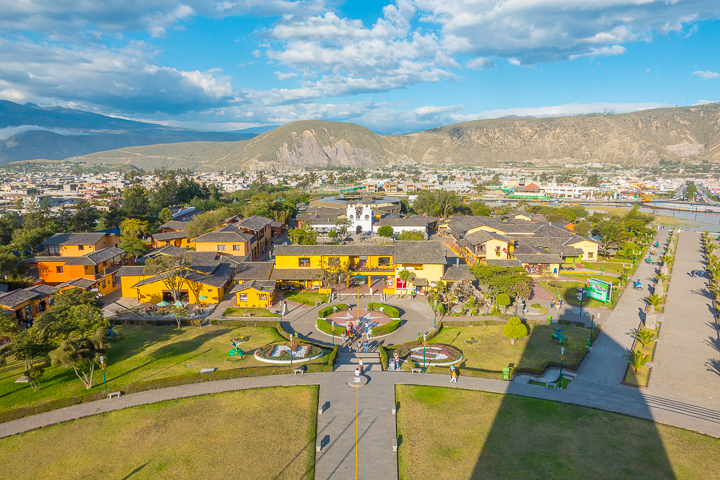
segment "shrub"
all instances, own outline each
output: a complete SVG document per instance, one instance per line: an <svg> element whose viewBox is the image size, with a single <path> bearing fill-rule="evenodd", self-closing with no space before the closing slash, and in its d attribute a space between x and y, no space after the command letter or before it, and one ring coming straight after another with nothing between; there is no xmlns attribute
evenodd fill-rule
<svg viewBox="0 0 720 480"><path fill-rule="evenodd" d="M346 311L349 307L345 304L336 304L338 305L329 306L322 309L318 311L318 316L322 318L325 318L333 313L337 310L338 311Z"/></svg>
<svg viewBox="0 0 720 480"><path fill-rule="evenodd" d="M328 237L332 238L336 238L338 236L338 232L336 231L331 231L328 233Z"/></svg>
<svg viewBox="0 0 720 480"><path fill-rule="evenodd" d="M319 330L329 335L332 335L332 327L331 323L326 320L322 319L317 319L316 324ZM335 327L335 336L340 336L347 331L345 327L337 325Z"/></svg>
<svg viewBox="0 0 720 480"><path fill-rule="evenodd" d="M333 368L335 361L338 351L338 347L336 346L332 351L328 357L327 365Z"/></svg>
<svg viewBox="0 0 720 480"><path fill-rule="evenodd" d="M388 357L388 353L384 346L382 345L378 345L378 351L380 358L383 370L387 370L388 368L388 364L389 360Z"/></svg>
<svg viewBox="0 0 720 480"><path fill-rule="evenodd" d="M372 329L372 336L375 337L386 335L395 331L401 326L401 320L393 320L388 323L384 325L379 326Z"/></svg>
<svg viewBox="0 0 720 480"><path fill-rule="evenodd" d="M400 314L398 309L392 306L378 303L369 303L368 308L373 311L379 312L382 307L383 313L387 315L392 318L399 318Z"/></svg>
<svg viewBox="0 0 720 480"><path fill-rule="evenodd" d="M508 322L503 329L503 335L511 339L511 344L515 343L517 339L526 337L528 334L528 330L527 326L522 323L519 317L515 316L510 318Z"/></svg>
<svg viewBox="0 0 720 480"><path fill-rule="evenodd" d="M377 234L382 237L388 238L393 236L394 232L393 228L388 225L384 225L386 226L382 226L377 230Z"/></svg>
<svg viewBox="0 0 720 480"><path fill-rule="evenodd" d="M532 309L533 308L540 309L541 307L542 306L538 303L535 303L531 304Z"/></svg>
<svg viewBox="0 0 720 480"><path fill-rule="evenodd" d="M500 306L506 307L510 305L511 305L511 300L508 294L502 293L497 296L496 299L495 303Z"/></svg>

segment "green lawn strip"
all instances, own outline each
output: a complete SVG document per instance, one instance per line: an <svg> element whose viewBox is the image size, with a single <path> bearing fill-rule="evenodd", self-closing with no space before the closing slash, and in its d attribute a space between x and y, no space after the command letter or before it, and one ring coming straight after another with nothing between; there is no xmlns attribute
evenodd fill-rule
<svg viewBox="0 0 720 480"><path fill-rule="evenodd" d="M299 303L311 306L315 306L318 301L323 303L327 303L329 297L325 294L302 292L288 291L284 293L284 297L289 300Z"/></svg>
<svg viewBox="0 0 720 480"><path fill-rule="evenodd" d="M566 302L572 305L580 306L580 300L578 300L576 295L579 293L578 287L586 287L586 282L564 281L553 281L549 282L541 280L540 285L556 297L558 291L561 298ZM613 289L613 303L603 303L585 296L583 303L584 306L595 307L613 308L617 299L621 292L620 289ZM549 284L558 285L558 287L552 286Z"/></svg>
<svg viewBox="0 0 720 480"><path fill-rule="evenodd" d="M395 307L389 305L378 303L369 303L368 306L369 310L380 312L385 314L392 318L398 318L400 314L399 315L399 310Z"/></svg>
<svg viewBox="0 0 720 480"><path fill-rule="evenodd" d="M590 278L607 282L612 284L616 286L620 284L620 280L619 277L615 277L602 275L582 273L562 273L562 277L577 278L583 281Z"/></svg>
<svg viewBox="0 0 720 480"><path fill-rule="evenodd" d="M197 375L201 368L215 368L221 371L240 368L261 367L268 368L269 364L260 362L253 358L252 352L261 346L272 343L283 343L287 342L274 327L234 327L229 323L227 326L184 327L179 330L172 326L119 326L115 329L123 334L123 338L112 343L105 356L107 364L106 373L109 392L139 382L153 381L167 377L174 377L192 374ZM0 368L0 412L90 393L98 393L103 390L102 373L98 368L95 373L94 388L86 390L71 368L59 367L49 367L40 382L40 391L35 393L27 383L13 383L24 373L24 365L20 362L13 361ZM227 356L232 347L231 340L241 336L249 336L249 341L239 346L246 354L243 360ZM322 358L312 362L323 363Z"/></svg>
<svg viewBox="0 0 720 480"><path fill-rule="evenodd" d="M539 314L544 314L548 313L548 309L547 308L542 306L538 303L535 303L531 305L531 307L536 309L539 310Z"/></svg>
<svg viewBox="0 0 720 480"><path fill-rule="evenodd" d="M623 382L632 385L642 386L644 387L648 386L651 369L649 366L645 366L640 369L636 372L632 366L628 365L624 378Z"/></svg>
<svg viewBox="0 0 720 480"><path fill-rule="evenodd" d="M318 386L297 386L247 390L168 401L116 411L43 428L0 440L0 458L4 478L23 479L37 478L54 479L162 478L185 479L208 478L263 478L314 479L316 421ZM271 412L286 411L288 405L292 405L292 415L278 415ZM267 454L269 441L273 444L272 455ZM33 462L26 461L28 455L32 455Z"/></svg>
<svg viewBox="0 0 720 480"><path fill-rule="evenodd" d="M590 333L589 328L566 325L528 325L529 333L527 337L518 339L513 346L509 339L502 334L503 325L481 325L462 327L444 326L438 335L432 338L432 343L451 345L459 349L463 354L463 361L457 364L463 375L497 378L502 374L502 370L514 363L515 373L542 374L546 368L559 366L560 346L550 338L556 328L561 328L567 340L565 343L564 366L577 366L587 352L585 345ZM448 367L432 367L430 372L449 374ZM472 338L478 341L473 344L465 344ZM596 328L594 334L598 333Z"/></svg>
<svg viewBox="0 0 720 480"><path fill-rule="evenodd" d="M329 335L333 334L332 326L330 322L324 319L317 319L316 324L319 330ZM340 336L347 331L345 327L335 325L334 336Z"/></svg>
<svg viewBox="0 0 720 480"><path fill-rule="evenodd" d="M325 318L334 313L341 311L347 311L349 305L345 304L336 304L323 308L318 311L318 317Z"/></svg>
<svg viewBox="0 0 720 480"><path fill-rule="evenodd" d="M440 480L451 479L519 479L672 478L685 479L706 478L720 467L720 440L704 435L635 418L589 408L518 396L463 390L461 377L458 388L396 385L399 476L401 480L423 478Z"/></svg>
<svg viewBox="0 0 720 480"><path fill-rule="evenodd" d="M589 269L597 270L600 271L602 266L604 271L622 273L626 264L630 269L632 266L632 261L627 263L609 262L582 262L582 265Z"/></svg>
<svg viewBox="0 0 720 480"><path fill-rule="evenodd" d="M381 325L376 327L372 327L372 337L376 337L380 336L387 335L397 330L401 325L401 320L392 320L385 325Z"/></svg>
<svg viewBox="0 0 720 480"><path fill-rule="evenodd" d="M279 317L279 315L264 308L228 308L224 311L223 315L227 317L243 317L246 315L253 317Z"/></svg>

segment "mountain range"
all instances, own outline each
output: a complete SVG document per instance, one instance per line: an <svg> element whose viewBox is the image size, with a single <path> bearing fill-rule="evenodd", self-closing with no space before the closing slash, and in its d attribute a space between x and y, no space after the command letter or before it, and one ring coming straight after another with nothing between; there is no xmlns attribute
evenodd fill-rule
<svg viewBox="0 0 720 480"><path fill-rule="evenodd" d="M58 160L81 155L131 146L198 141L234 141L251 139L259 133L273 127L226 132L202 132L116 118L69 108L59 107L42 108L30 103L22 105L7 101L0 101L0 164L14 161L40 159Z"/></svg>
<svg viewBox="0 0 720 480"><path fill-rule="evenodd" d="M617 115L597 115L547 118L507 118L466 122L398 136L378 135L363 127L354 124L318 121L301 121L290 123L242 141L219 141L215 138L179 143L158 141L153 145L127 147L75 157L70 160L91 163L134 165L145 169L162 168L186 168L204 171L221 170L242 170L289 169L307 167L370 167L382 165L423 163L488 166L507 161L530 161L597 162L619 164L655 164L662 160L694 159L720 162L720 102L706 105L649 110ZM199 132L177 130L175 139L186 139ZM146 128L173 129L144 124Z"/></svg>

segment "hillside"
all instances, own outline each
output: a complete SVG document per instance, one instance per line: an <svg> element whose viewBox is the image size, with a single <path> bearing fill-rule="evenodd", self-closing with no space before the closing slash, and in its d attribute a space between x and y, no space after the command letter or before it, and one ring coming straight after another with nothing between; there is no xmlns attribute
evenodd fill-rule
<svg viewBox="0 0 720 480"><path fill-rule="evenodd" d="M147 168L161 167L190 168L202 170L275 169L310 166L367 166L421 162L466 165L491 165L504 161L547 160L570 160L628 164L654 164L662 159L673 160L692 157L720 163L720 103L701 106L651 110L628 114L546 118L512 118L466 122L401 136L380 136L358 125L316 121L295 122L259 135L250 141L214 143L202 142L127 148L84 156L77 160L95 163L125 163Z"/></svg>
<svg viewBox="0 0 720 480"><path fill-rule="evenodd" d="M60 160L70 157L131 146L204 140L209 141L232 141L252 139L258 131L216 132L202 132L110 117L74 109L59 107L42 108L32 104L22 105L7 101L0 101L0 163L36 159Z"/></svg>

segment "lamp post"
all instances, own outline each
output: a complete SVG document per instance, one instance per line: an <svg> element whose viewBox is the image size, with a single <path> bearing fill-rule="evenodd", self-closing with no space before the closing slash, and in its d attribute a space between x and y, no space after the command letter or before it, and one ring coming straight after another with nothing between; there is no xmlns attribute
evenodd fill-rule
<svg viewBox="0 0 720 480"><path fill-rule="evenodd" d="M581 318L582 316L582 310L584 301L584 297L585 289L581 287L578 287L578 291L579 289L581 293L580 302L580 310L579 314Z"/></svg>
<svg viewBox="0 0 720 480"><path fill-rule="evenodd" d="M437 326L437 300L435 300L433 305L434 317L434 327L436 330Z"/></svg>
<svg viewBox="0 0 720 480"><path fill-rule="evenodd" d="M426 338L427 334L424 334L423 337L423 373L426 373Z"/></svg>
<svg viewBox="0 0 720 480"><path fill-rule="evenodd" d="M560 360L561 358L560 365L560 373L558 381L558 388L562 388L561 384L562 378L563 356L564 358L564 347L561 347L561 353Z"/></svg>
<svg viewBox="0 0 720 480"><path fill-rule="evenodd" d="M334 336L335 328L335 321L333 320L331 320L332 324L332 344L334 349L335 342L334 340L335 334Z"/></svg>
<svg viewBox="0 0 720 480"><path fill-rule="evenodd" d="M594 323L595 315L594 313L592 316L591 314L591 329L590 336L588 339L588 343L587 341L588 346L592 346L592 339L594 327ZM600 314L598 312L597 316L598 320L600 318Z"/></svg>
<svg viewBox="0 0 720 480"><path fill-rule="evenodd" d="M105 369L104 356L100 356L100 363L103 375L104 388L106 392L107 390L106 377L105 373Z"/></svg>
<svg viewBox="0 0 720 480"><path fill-rule="evenodd" d="M292 370L293 364L293 335L291 332L290 337L290 364Z"/></svg>

